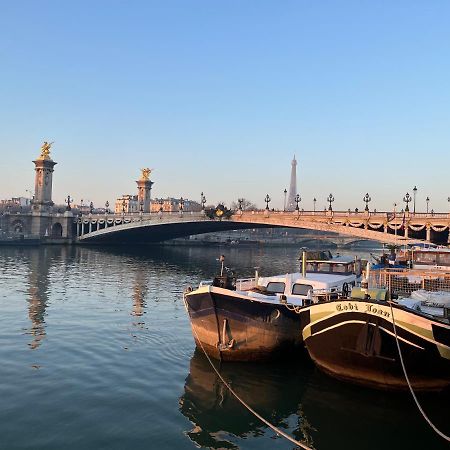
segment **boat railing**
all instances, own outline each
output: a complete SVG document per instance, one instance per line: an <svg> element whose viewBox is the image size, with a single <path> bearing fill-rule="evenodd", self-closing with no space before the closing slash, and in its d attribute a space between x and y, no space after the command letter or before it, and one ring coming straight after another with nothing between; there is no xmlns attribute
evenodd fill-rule
<svg viewBox="0 0 450 450"><path fill-rule="evenodd" d="M394 293L405 294L410 294L414 291L418 290L435 291L443 291L450 292L450 272L436 271L430 271L423 269L387 269L374 270L370 272L368 281L371 288L384 288Z"/></svg>
<svg viewBox="0 0 450 450"><path fill-rule="evenodd" d="M249 290L256 287L257 286L257 282L256 278L243 278L241 279L237 279L236 282L236 289L239 290L244 291Z"/></svg>

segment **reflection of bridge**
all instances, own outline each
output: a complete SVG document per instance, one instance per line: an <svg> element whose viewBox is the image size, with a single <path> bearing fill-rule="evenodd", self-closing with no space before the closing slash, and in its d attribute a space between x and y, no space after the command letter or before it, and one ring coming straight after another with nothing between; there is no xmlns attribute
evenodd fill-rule
<svg viewBox="0 0 450 450"><path fill-rule="evenodd" d="M375 240L387 243L414 242L422 241L444 243L449 241L450 214L416 214L404 213L398 214L382 212L373 213L365 212L336 212L332 211L310 212L305 211L285 212L264 210L260 211L237 211L228 219L210 219L203 213L183 213L100 215L82 216L76 220L76 235L79 243L156 242L184 236L199 234L208 232L267 227L281 227L298 228L331 232L363 239Z"/></svg>

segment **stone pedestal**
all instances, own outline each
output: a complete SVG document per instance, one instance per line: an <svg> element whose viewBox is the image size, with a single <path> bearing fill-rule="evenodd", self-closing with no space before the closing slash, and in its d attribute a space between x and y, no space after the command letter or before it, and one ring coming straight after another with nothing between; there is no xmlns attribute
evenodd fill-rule
<svg viewBox="0 0 450 450"><path fill-rule="evenodd" d="M140 180L136 181L138 188L138 197L139 207L140 209L142 204L142 213L149 213L151 208L151 190L153 183L150 179L140 179Z"/></svg>
<svg viewBox="0 0 450 450"><path fill-rule="evenodd" d="M50 212L53 205L52 196L52 176L54 169L54 165L58 164L48 157L41 156L33 162L35 165L35 193L34 198L32 201L32 208L33 212L46 213Z"/></svg>

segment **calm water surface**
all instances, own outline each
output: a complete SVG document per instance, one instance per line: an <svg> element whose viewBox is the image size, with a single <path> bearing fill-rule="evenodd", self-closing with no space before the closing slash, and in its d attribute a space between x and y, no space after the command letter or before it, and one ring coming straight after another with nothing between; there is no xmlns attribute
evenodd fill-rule
<svg viewBox="0 0 450 450"><path fill-rule="evenodd" d="M189 449L198 447L220 449L292 449L293 445L276 436L233 399L218 380L204 357L195 351L189 323L182 302L183 288L213 276L217 269L216 258L221 251L227 256L227 261L241 276L250 276L258 265L263 275L293 271L296 267L297 250L272 248L234 249L172 247L128 249L48 247L44 248L0 248L0 449ZM223 364L221 370L239 394L261 414L296 438L319 450L332 449L446 448L421 419L408 395L379 392L340 383L320 373L305 358L290 363L256 364ZM448 433L448 395L423 395L419 396L432 419Z"/></svg>

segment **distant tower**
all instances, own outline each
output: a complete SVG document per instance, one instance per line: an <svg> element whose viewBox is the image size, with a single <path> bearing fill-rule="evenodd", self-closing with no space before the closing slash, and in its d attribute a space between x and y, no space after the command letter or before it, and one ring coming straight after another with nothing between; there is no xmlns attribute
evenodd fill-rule
<svg viewBox="0 0 450 450"><path fill-rule="evenodd" d="M138 197L139 209L140 211L142 206L142 212L146 213L150 213L151 203L151 189L153 182L149 178L151 173L151 169L146 168L141 170L142 174L140 179L136 182L138 186Z"/></svg>
<svg viewBox="0 0 450 450"><path fill-rule="evenodd" d="M295 209L296 205L295 198L298 192L297 191L297 181L296 170L297 162L294 154L294 157L291 163L291 175L289 192L288 197L287 205L286 209L289 211L293 211Z"/></svg>
<svg viewBox="0 0 450 450"><path fill-rule="evenodd" d="M41 148L41 155L33 162L35 165L35 193L33 203L33 211L40 213L45 213L50 211L53 205L52 196L52 176L54 169L54 167L57 163L52 160L50 156L50 150L52 143L44 142Z"/></svg>

